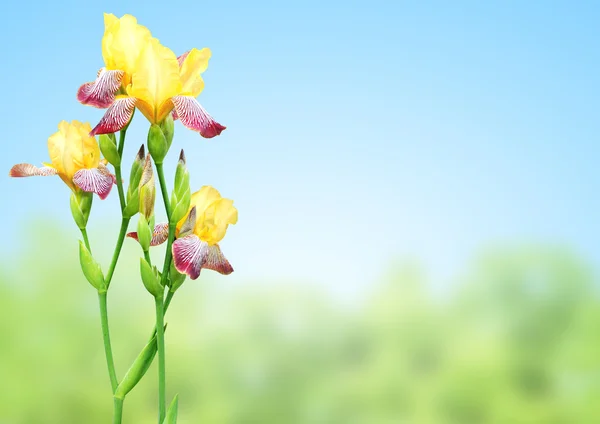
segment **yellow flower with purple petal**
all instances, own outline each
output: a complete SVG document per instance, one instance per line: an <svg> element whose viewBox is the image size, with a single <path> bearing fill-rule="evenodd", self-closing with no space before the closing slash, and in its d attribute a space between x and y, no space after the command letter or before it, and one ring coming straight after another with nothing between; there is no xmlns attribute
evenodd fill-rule
<svg viewBox="0 0 600 424"><path fill-rule="evenodd" d="M101 157L99 146L96 138L90 135L91 127L89 123L82 123L75 120L70 123L62 120L58 126L59 131L48 138L48 148L50 159L50 163L40 167L25 163L14 165L8 173L12 177L46 176L58 175L69 187L74 192L80 190L97 193L102 200L108 196L115 181L115 177L110 173Z"/></svg>
<svg viewBox="0 0 600 424"><path fill-rule="evenodd" d="M172 247L173 259L175 267L181 274L186 274L192 279L197 279L202 268L214 270L222 274L230 274L233 269L221 251L218 243L223 239L230 224L236 224L238 219L238 211L233 205L233 201L222 197L216 189L210 186L203 186L200 190L192 194L189 214L177 224L176 238Z"/></svg>
<svg viewBox="0 0 600 424"><path fill-rule="evenodd" d="M112 14L104 14L105 31L102 41L102 55L106 66L99 70L95 81L83 84L77 92L77 98L81 103L99 108L107 108L114 102L116 93L123 91L130 84L132 76L135 71L136 61L147 42L152 38L150 31L145 27L138 24L136 18L130 15L125 15L121 18L117 18Z"/></svg>
<svg viewBox="0 0 600 424"><path fill-rule="evenodd" d="M233 201L222 197L216 189L210 186L203 186L200 190L192 194L188 213L176 226L176 239L173 243L172 250L175 268L182 274L186 274L192 279L197 279L200 274L201 269L210 269L226 275L233 272L233 268L223 254L218 243L223 239L230 224L236 224L238 219L238 211L233 205ZM168 223L160 223L155 226L150 246L160 245L168 239ZM126 235L131 238L138 239L137 233L133 232Z"/></svg>
<svg viewBox="0 0 600 424"><path fill-rule="evenodd" d="M120 130L128 124L136 106L151 124L159 124L171 113L188 128L198 132L205 138L211 138L220 134L225 128L211 117L196 99L205 86L201 75L207 68L211 53L208 48L193 49L178 57L168 48L160 44L159 40L151 37L150 32L144 27L138 24L134 17L126 15L119 20L113 17L109 18L105 15L105 35L103 39L103 51L106 67L100 70L96 82L84 84L78 91L78 98L81 103L108 109L99 123L92 131L94 135L112 133Z"/></svg>

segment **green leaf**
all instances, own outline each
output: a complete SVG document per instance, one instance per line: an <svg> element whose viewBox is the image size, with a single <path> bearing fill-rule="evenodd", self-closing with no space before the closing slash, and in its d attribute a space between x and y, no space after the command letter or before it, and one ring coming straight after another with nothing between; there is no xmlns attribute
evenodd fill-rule
<svg viewBox="0 0 600 424"><path fill-rule="evenodd" d="M79 243L79 250L80 262L82 270L88 282L100 292L105 292L107 288L102 271L99 264L95 260L91 254L87 249L81 240Z"/></svg>
<svg viewBox="0 0 600 424"><path fill-rule="evenodd" d="M178 406L178 395L177 393L174 397L174 398L167 411L166 416L162 424L176 424L177 420Z"/></svg>
<svg viewBox="0 0 600 424"><path fill-rule="evenodd" d="M156 337L153 337L140 353L125 375L123 379L116 389L114 396L122 400L138 383L147 371L151 364L157 351L157 344Z"/></svg>

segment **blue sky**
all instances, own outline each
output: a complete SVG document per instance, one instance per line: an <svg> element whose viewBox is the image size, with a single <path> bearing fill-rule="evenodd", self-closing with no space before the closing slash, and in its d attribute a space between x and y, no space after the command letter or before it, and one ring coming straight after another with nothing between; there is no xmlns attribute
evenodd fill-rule
<svg viewBox="0 0 600 424"><path fill-rule="evenodd" d="M77 104L74 96L79 84L93 79L102 62L100 46L104 12L132 14L178 54L192 47L210 47L213 53L199 102L228 129L219 137L208 141L178 125L170 161L176 162L178 148L185 147L194 189L209 183L234 200L241 217L221 245L236 269L231 282L253 279L310 281L347 292L359 290L401 258L418 258L434 273L450 274L488 245L531 242L568 246L596 265L600 264L600 207L599 144L600 6L591 2L510 1L486 2L260 2L177 2L175 9L143 2L97 2L63 2L61 7L39 4L24 13L19 2L8 6L0 32L4 65L0 70L5 86L2 170L20 162L38 163L47 160L46 140L61 119L97 122L103 112ZM68 211L68 190L57 178L15 180L0 178L0 190L5 206L0 213L10 238L19 236L32 218L41 214L77 236ZM115 226L105 245L113 245L119 223L116 194L104 202L96 201L90 226L101 235L100 223ZM139 113L127 137L126 156L131 159L145 138L147 123ZM1 249L12 255L14 243Z"/></svg>

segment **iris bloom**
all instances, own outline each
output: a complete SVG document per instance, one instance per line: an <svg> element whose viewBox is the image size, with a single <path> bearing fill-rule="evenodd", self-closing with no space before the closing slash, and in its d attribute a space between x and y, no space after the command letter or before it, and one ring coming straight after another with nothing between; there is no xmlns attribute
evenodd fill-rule
<svg viewBox="0 0 600 424"><path fill-rule="evenodd" d="M46 176L57 175L76 193L80 190L97 193L101 199L106 198L116 180L105 166L105 161L101 160L99 146L95 138L90 135L91 127L89 123L82 123L76 120L69 123L62 120L58 126L59 131L48 138L48 147L51 163L40 167L25 163L14 165L9 172L10 177Z"/></svg>
<svg viewBox="0 0 600 424"><path fill-rule="evenodd" d="M105 15L105 32L102 45L106 67L100 70L96 82L84 84L78 91L78 100L85 104L108 109L98 125L92 130L92 134L100 134L113 133L125 127L131 118L135 107L153 124L159 124L171 113L187 127L200 133L203 137L211 138L220 134L226 128L214 120L195 99L203 91L204 83L200 74L207 69L211 53L208 47L200 50L194 48L178 58L169 48L164 46L131 16L126 15L119 20L112 15Z"/></svg>
<svg viewBox="0 0 600 424"><path fill-rule="evenodd" d="M192 279L197 279L200 274L201 269L210 269L226 275L233 272L233 268L223 254L218 243L224 238L229 224L236 224L238 217L237 209L233 205L233 201L222 197L216 189L210 186L203 186L200 190L192 194L188 214L176 225L176 239L173 243L172 249L174 265L179 272L188 275ZM168 224L157 224L154 230L151 245L154 246L162 243L168 239ZM137 233L129 233L128 236L137 240Z"/></svg>

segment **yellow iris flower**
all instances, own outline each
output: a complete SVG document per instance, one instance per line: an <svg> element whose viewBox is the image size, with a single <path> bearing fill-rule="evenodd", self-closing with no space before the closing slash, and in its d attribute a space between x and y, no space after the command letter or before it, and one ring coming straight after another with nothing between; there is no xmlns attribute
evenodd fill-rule
<svg viewBox="0 0 600 424"><path fill-rule="evenodd" d="M115 181L115 177L109 172L105 165L105 161L101 159L100 149L95 137L90 136L91 127L89 123L82 123L75 120L70 123L62 120L58 126L59 131L48 138L48 147L50 162L39 168L33 165L25 163L18 164L12 167L9 173L11 177L45 176L58 175L74 193L80 190L97 193L102 200L107 197Z"/></svg>
<svg viewBox="0 0 600 424"><path fill-rule="evenodd" d="M93 135L113 133L125 127L131 118L136 106L152 124L159 124L171 113L187 127L200 133L203 137L210 138L220 134L225 128L214 120L195 99L204 89L204 82L200 74L207 69L211 53L208 48L193 49L178 57L168 48L160 44L159 40L152 37L148 29L138 24L136 19L128 14L119 19L111 15L105 15L105 32L102 44L102 49L106 67L101 69L95 82L84 84L78 91L78 100L85 104L108 109L101 121L92 131Z"/></svg>

